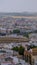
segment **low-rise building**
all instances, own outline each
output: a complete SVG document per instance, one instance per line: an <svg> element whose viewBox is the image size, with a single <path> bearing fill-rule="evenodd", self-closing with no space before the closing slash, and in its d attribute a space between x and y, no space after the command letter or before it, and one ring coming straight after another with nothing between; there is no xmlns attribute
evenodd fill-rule
<svg viewBox="0 0 37 65"><path fill-rule="evenodd" d="M32 44L34 44L36 47L37 43L37 33L33 33L29 35L29 39L30 39L29 43Z"/></svg>
<svg viewBox="0 0 37 65"><path fill-rule="evenodd" d="M32 48L34 49L26 50L24 53L24 54L26 62L29 62L30 65L37 65L37 48Z"/></svg>

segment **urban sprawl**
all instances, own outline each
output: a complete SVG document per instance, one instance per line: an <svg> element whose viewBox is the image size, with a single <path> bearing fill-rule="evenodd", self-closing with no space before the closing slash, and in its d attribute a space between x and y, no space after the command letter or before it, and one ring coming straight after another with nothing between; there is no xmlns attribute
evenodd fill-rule
<svg viewBox="0 0 37 65"><path fill-rule="evenodd" d="M28 17L24 16L4 16L0 17L0 65L37 65L37 16L26 16Z"/></svg>

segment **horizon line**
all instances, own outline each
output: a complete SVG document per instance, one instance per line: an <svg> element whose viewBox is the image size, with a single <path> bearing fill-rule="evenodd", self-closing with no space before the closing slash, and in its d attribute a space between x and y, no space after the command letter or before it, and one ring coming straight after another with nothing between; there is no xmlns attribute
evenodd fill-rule
<svg viewBox="0 0 37 65"><path fill-rule="evenodd" d="M37 12L27 11L24 11L20 12L0 12L1 13L37 13Z"/></svg>

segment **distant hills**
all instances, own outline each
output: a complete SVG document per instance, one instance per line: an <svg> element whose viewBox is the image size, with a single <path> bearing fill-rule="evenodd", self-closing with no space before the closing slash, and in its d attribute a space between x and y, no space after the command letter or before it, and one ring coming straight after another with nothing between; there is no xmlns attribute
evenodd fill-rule
<svg viewBox="0 0 37 65"><path fill-rule="evenodd" d="M17 13L19 12L7 13L1 13L0 11L0 16L37 16L37 12L31 13L33 12L25 12Z"/></svg>

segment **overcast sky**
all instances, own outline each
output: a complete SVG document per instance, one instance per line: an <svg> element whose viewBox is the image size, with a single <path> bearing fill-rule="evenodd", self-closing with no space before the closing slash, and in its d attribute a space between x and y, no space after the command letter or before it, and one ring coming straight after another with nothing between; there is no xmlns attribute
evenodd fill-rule
<svg viewBox="0 0 37 65"><path fill-rule="evenodd" d="M33 12L37 12L37 0L0 0L0 12L23 12L28 11Z"/></svg>

